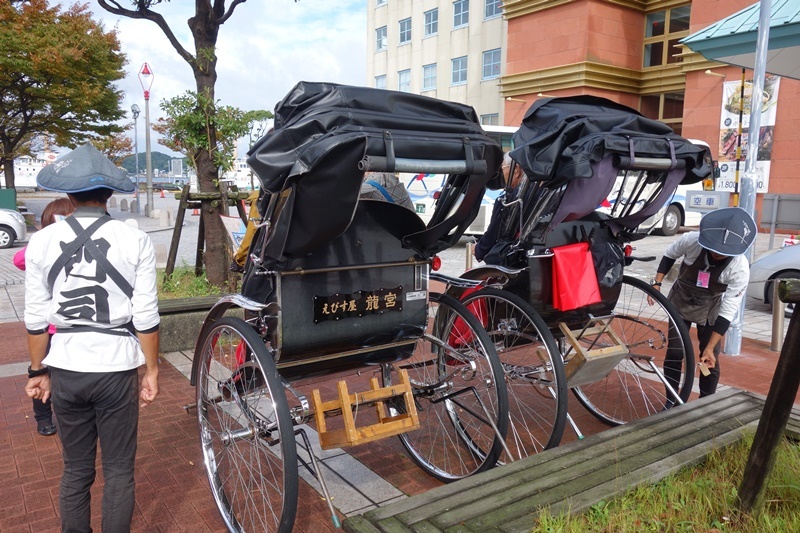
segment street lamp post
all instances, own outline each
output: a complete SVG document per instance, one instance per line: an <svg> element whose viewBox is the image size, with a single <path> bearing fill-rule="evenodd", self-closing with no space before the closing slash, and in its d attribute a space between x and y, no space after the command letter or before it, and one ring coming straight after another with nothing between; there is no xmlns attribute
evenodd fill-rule
<svg viewBox="0 0 800 533"><path fill-rule="evenodd" d="M135 131L134 136L135 160L135 179L136 187L135 191L136 207L136 214L140 213L139 185L139 181L138 138L138 117L140 113L140 109L138 105L134 103L131 108L131 110L134 120L134 127Z"/></svg>
<svg viewBox="0 0 800 533"><path fill-rule="evenodd" d="M154 78L154 74L146 61L142 66L139 73L139 79L144 92L145 106L146 139L146 166L147 170L146 183L146 196L147 202L145 210L145 215L149 216L153 208L153 175L151 154L150 135L149 103L150 91Z"/></svg>

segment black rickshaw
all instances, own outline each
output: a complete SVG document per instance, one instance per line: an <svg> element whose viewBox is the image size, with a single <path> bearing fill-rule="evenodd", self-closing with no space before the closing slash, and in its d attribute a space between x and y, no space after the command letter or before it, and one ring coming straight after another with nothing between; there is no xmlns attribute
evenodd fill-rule
<svg viewBox="0 0 800 533"><path fill-rule="evenodd" d="M457 242L476 214L488 183L499 174L502 156L500 146L483 132L471 107L406 93L320 83L299 83L275 108L275 130L258 141L247 159L261 183L260 219L243 278L242 294L222 298L206 317L195 351L192 382L196 387L200 440L211 489L227 527L233 531L290 531L297 511L298 463L312 473L328 496L302 423L314 420L322 448L350 446L397 434L413 460L431 475L448 482L494 466L500 457L508 424L508 403L503 371L493 345L481 324L454 297L430 291L434 255ZM432 219L426 226L415 212L395 203L358 198L364 175L368 172L427 172L448 174ZM346 379L339 380L334 396L315 390L308 396L294 386L306 378L374 368L367 390L351 390Z"/></svg>
<svg viewBox="0 0 800 533"><path fill-rule="evenodd" d="M688 400L694 380L694 353L687 328L675 307L646 281L624 274L624 267L636 259L629 244L643 236L635 233L636 228L668 201L678 185L699 182L711 172L708 150L675 134L668 126L606 99L589 96L538 99L528 111L514 139L513 165L520 165L526 176L517 191L507 191L498 240L488 256L496 262L467 271L462 277L483 282L479 288L451 287L447 293L459 298L484 325L500 357L507 379L511 420L525 421L526 432L521 432L515 450L521 457L558 444L568 421L581 438L580 430L567 413L566 390L571 389L581 404L602 421L613 426L641 418Z"/></svg>

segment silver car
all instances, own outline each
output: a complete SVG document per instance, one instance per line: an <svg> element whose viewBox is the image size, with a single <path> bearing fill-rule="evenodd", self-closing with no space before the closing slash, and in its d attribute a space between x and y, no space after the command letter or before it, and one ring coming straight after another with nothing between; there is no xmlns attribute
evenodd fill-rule
<svg viewBox="0 0 800 533"><path fill-rule="evenodd" d="M791 278L800 279L800 245L792 245L768 251L759 257L750 267L750 279L747 291L747 295L770 304L772 297L772 285L774 280ZM794 306L789 305L787 311Z"/></svg>
<svg viewBox="0 0 800 533"><path fill-rule="evenodd" d="M26 239L27 228L25 220L22 214L15 210L0 208L0 248L8 248L12 246L15 241L22 241Z"/></svg>

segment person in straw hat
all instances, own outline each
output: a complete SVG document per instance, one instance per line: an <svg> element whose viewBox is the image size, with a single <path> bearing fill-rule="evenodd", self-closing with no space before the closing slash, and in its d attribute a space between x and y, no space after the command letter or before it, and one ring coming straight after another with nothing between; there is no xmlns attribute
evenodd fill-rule
<svg viewBox="0 0 800 533"><path fill-rule="evenodd" d="M134 506L134 468L139 408L152 402L158 394L158 372L159 318L157 305L155 252L147 234L107 215L106 202L113 192L133 193L134 186L112 162L88 143L65 155L40 171L36 183L43 189L65 193L76 203L74 214L39 231L30 238L25 257L25 318L30 356L29 378L25 388L29 397L46 401L51 396L64 463L59 502L62 530L66 532L90 531L90 489L95 479L95 464L98 440L102 451L103 474L102 531L129 532ZM140 389L137 368L146 365ZM56 327L51 339L48 333L49 323Z"/></svg>
<svg viewBox="0 0 800 533"><path fill-rule="evenodd" d="M721 346L720 342L738 311L749 280L749 264L744 254L753 242L757 229L753 218L741 208L725 208L708 213L702 218L699 231L686 233L666 249L651 285L659 291L664 278L677 259L683 258L678 277L669 293L668 298L677 308L688 327L696 323L699 346L699 363L703 363L710 371L707 375L700 373L699 384L701 397L712 394L716 391L720 374L719 355ZM676 386L680 375L681 357L669 349L664 371L667 379ZM671 333L670 343L679 342ZM665 408L672 407L669 401Z"/></svg>

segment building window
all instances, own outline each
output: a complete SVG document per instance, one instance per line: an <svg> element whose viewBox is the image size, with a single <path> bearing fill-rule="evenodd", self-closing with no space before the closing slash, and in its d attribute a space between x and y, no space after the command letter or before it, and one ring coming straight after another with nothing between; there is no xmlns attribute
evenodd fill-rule
<svg viewBox="0 0 800 533"><path fill-rule="evenodd" d="M668 93L655 94L642 96L640 100L640 112L648 118L655 119L665 123L673 129L677 135L681 135L684 109L684 92L672 92Z"/></svg>
<svg viewBox="0 0 800 533"><path fill-rule="evenodd" d="M498 16L502 14L502 0L485 0L485 15L484 15L486 19L491 18Z"/></svg>
<svg viewBox="0 0 800 533"><path fill-rule="evenodd" d="M387 2L387 0L376 0L376 6L381 6L386 4Z"/></svg>
<svg viewBox="0 0 800 533"><path fill-rule="evenodd" d="M461 56L463 57L456 58L452 60L452 84L455 85L466 83L467 79L467 56Z"/></svg>
<svg viewBox="0 0 800 533"><path fill-rule="evenodd" d="M424 12L424 37L435 35L438 33L438 8L432 10Z"/></svg>
<svg viewBox="0 0 800 533"><path fill-rule="evenodd" d="M496 114L491 114L481 115L481 125L486 125L495 126L499 125L499 114L495 113Z"/></svg>
<svg viewBox="0 0 800 533"><path fill-rule="evenodd" d="M386 50L387 46L387 28L388 27L384 26L376 29L376 51L381 51Z"/></svg>
<svg viewBox="0 0 800 533"><path fill-rule="evenodd" d="M483 56L482 79L485 80L496 78L500 76L501 60L501 49L495 49L483 52Z"/></svg>
<svg viewBox="0 0 800 533"><path fill-rule="evenodd" d="M469 21L469 0L457 0L453 2L453 27L456 28L462 27L468 25Z"/></svg>
<svg viewBox="0 0 800 533"><path fill-rule="evenodd" d="M375 76L375 88L380 89L386 89L387 85L387 80L386 75L378 75L380 76Z"/></svg>
<svg viewBox="0 0 800 533"><path fill-rule="evenodd" d="M411 73L410 69L405 69L407 70L398 71L398 90L402 92L411 92Z"/></svg>
<svg viewBox="0 0 800 533"><path fill-rule="evenodd" d="M437 65L435 64L423 65L423 85L422 90L425 91L432 90L436 89L437 77Z"/></svg>
<svg viewBox="0 0 800 533"><path fill-rule="evenodd" d="M691 6L688 5L651 13L646 15L646 27L644 43L643 68L659 66L681 62L681 57L674 57L681 52L680 39L689 35L689 27Z"/></svg>
<svg viewBox="0 0 800 533"><path fill-rule="evenodd" d="M411 18L407 18L399 21L399 43L403 44L407 43L411 41Z"/></svg>

